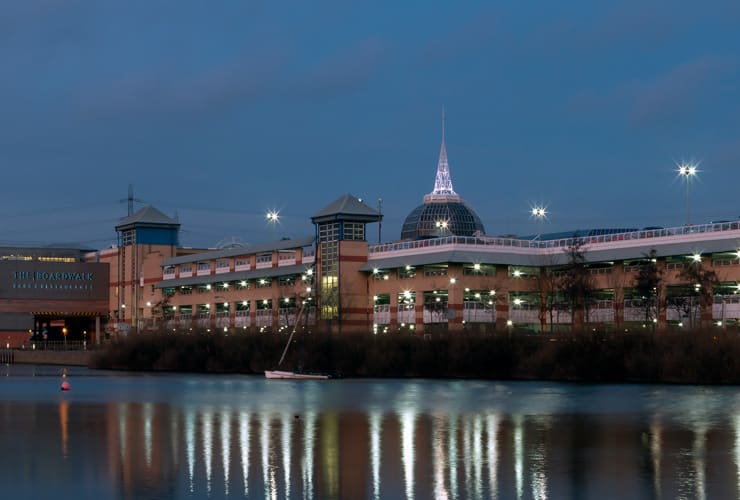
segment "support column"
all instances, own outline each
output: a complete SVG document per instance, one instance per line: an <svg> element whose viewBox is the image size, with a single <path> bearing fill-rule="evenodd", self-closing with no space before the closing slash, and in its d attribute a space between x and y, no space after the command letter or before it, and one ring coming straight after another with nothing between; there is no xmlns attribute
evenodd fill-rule
<svg viewBox="0 0 740 500"><path fill-rule="evenodd" d="M425 328L423 315L424 307L424 293L417 290L415 297L415 332L420 335L424 333Z"/></svg>
<svg viewBox="0 0 740 500"><path fill-rule="evenodd" d="M509 305L507 296L505 296L509 294L497 294L495 303L496 313L495 324L496 322L496 330L499 332L505 332L507 328L507 323L509 319Z"/></svg>

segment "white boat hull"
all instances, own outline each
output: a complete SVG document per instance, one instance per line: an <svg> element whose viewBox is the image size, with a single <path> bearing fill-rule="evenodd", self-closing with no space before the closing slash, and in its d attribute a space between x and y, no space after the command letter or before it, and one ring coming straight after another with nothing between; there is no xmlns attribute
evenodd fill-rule
<svg viewBox="0 0 740 500"><path fill-rule="evenodd" d="M265 373L265 377L268 379L298 379L319 380L330 379L329 375L322 374L304 373L299 372L287 371L274 370L270 371L266 370Z"/></svg>

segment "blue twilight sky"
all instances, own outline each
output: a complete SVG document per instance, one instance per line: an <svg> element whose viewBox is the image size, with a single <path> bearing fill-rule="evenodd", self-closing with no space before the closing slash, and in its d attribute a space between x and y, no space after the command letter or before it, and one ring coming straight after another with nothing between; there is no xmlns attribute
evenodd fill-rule
<svg viewBox="0 0 740 500"><path fill-rule="evenodd" d="M247 243L314 234L309 217L340 196L350 192L374 206L383 198L383 241L398 239L404 218L433 187L440 142L440 109L447 110L446 141L454 187L480 215L488 234L529 234L538 230L528 211L533 204L546 204L549 214L543 232L599 227L675 226L687 221L686 186L676 175L676 161L700 161L698 178L689 185L691 223L740 217L740 4L737 0L460 2L228 1L5 0L0 6L0 245L67 243L102 248L116 242L115 224L126 214L129 183L136 198L180 219L182 245L211 246L233 239ZM273 208L281 211L280 227L267 227L264 214ZM377 242L377 227L372 226L369 241Z"/></svg>

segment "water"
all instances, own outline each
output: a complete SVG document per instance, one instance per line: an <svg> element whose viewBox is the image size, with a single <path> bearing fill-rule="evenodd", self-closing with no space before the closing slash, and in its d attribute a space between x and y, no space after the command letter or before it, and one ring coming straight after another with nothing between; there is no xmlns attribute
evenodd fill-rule
<svg viewBox="0 0 740 500"><path fill-rule="evenodd" d="M357 380L315 381L281 381L245 376L146 375L69 368L70 392L62 392L59 367L3 366L0 379L0 486L3 498L304 498L308 499L355 498L427 499L500 498L737 498L740 494L740 391L734 387L632 385L585 385L525 382Z"/></svg>

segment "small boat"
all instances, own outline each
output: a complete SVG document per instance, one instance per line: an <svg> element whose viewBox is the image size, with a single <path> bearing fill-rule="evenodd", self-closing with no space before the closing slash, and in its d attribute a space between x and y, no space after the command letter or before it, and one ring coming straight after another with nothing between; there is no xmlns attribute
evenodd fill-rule
<svg viewBox="0 0 740 500"><path fill-rule="evenodd" d="M323 380L331 378L328 374L305 372L286 371L278 370L265 370L265 377L268 379L292 379Z"/></svg>

